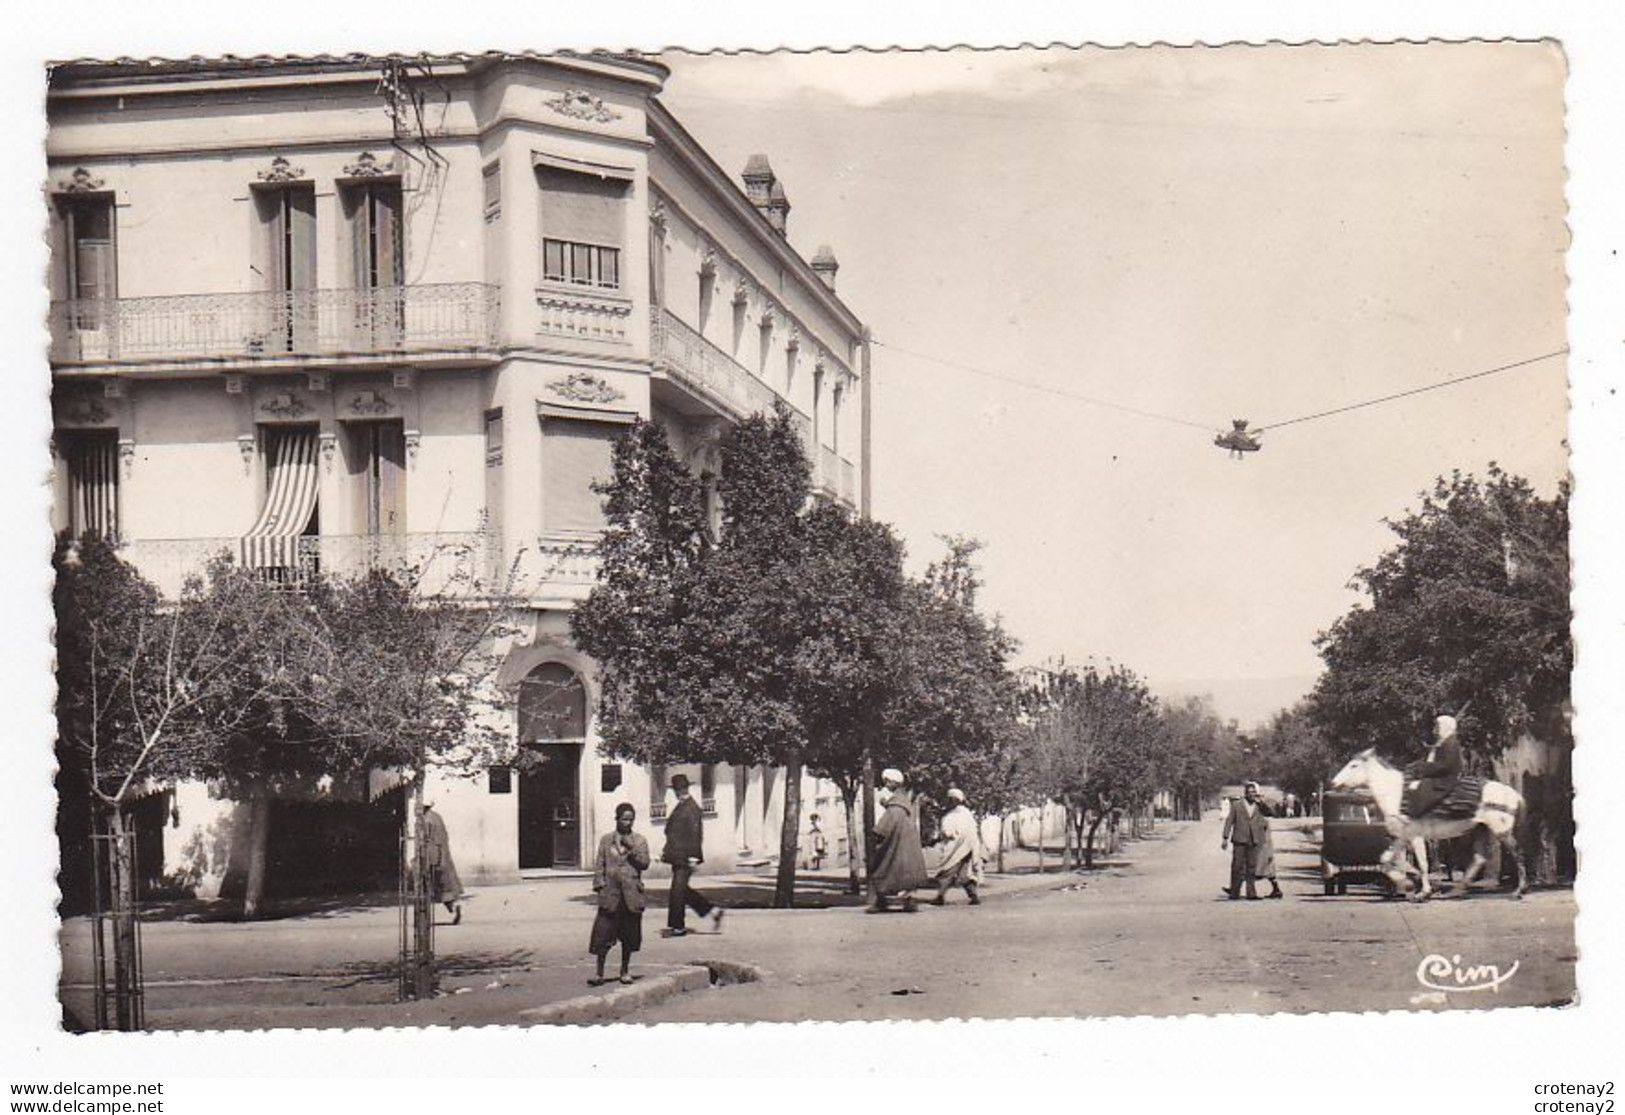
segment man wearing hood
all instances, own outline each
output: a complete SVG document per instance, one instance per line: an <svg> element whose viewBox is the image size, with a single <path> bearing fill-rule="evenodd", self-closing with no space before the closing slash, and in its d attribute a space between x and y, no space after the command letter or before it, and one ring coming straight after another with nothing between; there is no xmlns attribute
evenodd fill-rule
<svg viewBox="0 0 1625 1115"><path fill-rule="evenodd" d="M914 912L917 908L912 892L929 884L920 839L914 795L903 787L904 777L898 769L889 768L882 772L883 788L880 793L883 810L875 825L876 844L870 871L876 894L875 904L869 907L869 912L878 913L889 909L889 900L894 897L901 899L903 912Z"/></svg>

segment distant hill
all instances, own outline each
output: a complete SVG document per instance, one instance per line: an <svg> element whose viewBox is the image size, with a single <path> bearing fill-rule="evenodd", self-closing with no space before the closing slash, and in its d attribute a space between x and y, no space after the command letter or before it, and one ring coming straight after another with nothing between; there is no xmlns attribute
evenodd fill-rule
<svg viewBox="0 0 1625 1115"><path fill-rule="evenodd" d="M1191 697L1210 697L1220 718L1236 720L1245 729L1268 721L1277 711L1289 707L1308 694L1319 675L1308 674L1264 678L1152 679L1151 688L1166 701L1179 701Z"/></svg>

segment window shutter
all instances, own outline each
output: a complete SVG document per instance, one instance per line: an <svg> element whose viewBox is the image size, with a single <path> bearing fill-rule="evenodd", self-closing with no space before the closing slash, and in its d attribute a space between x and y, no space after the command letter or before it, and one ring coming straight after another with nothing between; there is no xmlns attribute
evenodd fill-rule
<svg viewBox="0 0 1625 1115"><path fill-rule="evenodd" d="M594 481L606 481L612 476L613 443L625 426L610 422L544 417L542 421L543 465L543 528L552 531L597 531L605 525L601 496L591 488Z"/></svg>
<svg viewBox="0 0 1625 1115"><path fill-rule="evenodd" d="M621 247L624 239L626 182L617 179L605 178L543 166L536 169L542 190L542 224L544 236L552 239Z"/></svg>
<svg viewBox="0 0 1625 1115"><path fill-rule="evenodd" d="M288 271L288 290L308 291L316 289L316 229L314 188L290 188L286 191L288 216L290 227L289 246L292 254Z"/></svg>
<svg viewBox="0 0 1625 1115"><path fill-rule="evenodd" d="M396 421L377 424L378 523L377 532L385 534L403 534L405 522L405 467L404 422Z"/></svg>
<svg viewBox="0 0 1625 1115"><path fill-rule="evenodd" d="M400 218L402 198L399 183L379 183L371 188L375 223L374 234L376 246L376 286L401 286L404 278L403 226Z"/></svg>

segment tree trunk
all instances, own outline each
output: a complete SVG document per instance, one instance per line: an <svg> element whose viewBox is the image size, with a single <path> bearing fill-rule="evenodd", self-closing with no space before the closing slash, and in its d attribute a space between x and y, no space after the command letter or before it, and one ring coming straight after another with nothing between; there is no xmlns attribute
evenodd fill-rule
<svg viewBox="0 0 1625 1115"><path fill-rule="evenodd" d="M434 914L431 896L427 850L424 838L424 788L426 765L420 756L409 803L412 824L413 886L412 984L414 998L424 1000L434 997L438 989L437 973L433 939Z"/></svg>
<svg viewBox="0 0 1625 1115"><path fill-rule="evenodd" d="M243 907L243 920L254 920L261 914L264 901L265 880L271 803L269 798L255 795L249 803L248 860Z"/></svg>
<svg viewBox="0 0 1625 1115"><path fill-rule="evenodd" d="M860 875L859 858L865 842L863 834L857 827L858 821L857 815L856 788L841 785L841 790L845 811L847 838L849 875L847 893L851 895L859 895L862 890Z"/></svg>
<svg viewBox="0 0 1625 1115"><path fill-rule="evenodd" d="M117 1030L133 1031L143 1028L142 992L136 920L136 870L133 835L127 825L127 817L121 806L109 810L110 854L110 901L113 929L115 1016Z"/></svg>
<svg viewBox="0 0 1625 1115"><path fill-rule="evenodd" d="M997 869L1000 874L1005 873L1006 827L1007 829L1008 818L1006 814L1001 813L999 817L997 848Z"/></svg>
<svg viewBox="0 0 1625 1115"><path fill-rule="evenodd" d="M1045 828L1045 804L1041 803L1038 808L1038 873L1041 875L1045 873L1045 850L1044 846Z"/></svg>
<svg viewBox="0 0 1625 1115"><path fill-rule="evenodd" d="M1093 860L1094 842L1097 830L1104 819L1104 814L1097 813L1089 828L1085 849L1085 869L1093 869Z"/></svg>
<svg viewBox="0 0 1625 1115"><path fill-rule="evenodd" d="M877 897L871 871L873 860L872 842L876 823L875 800L875 773L872 753L866 749L863 760L861 793L863 830L861 843L853 848L852 855L861 854L863 858L866 901L873 906Z"/></svg>
<svg viewBox="0 0 1625 1115"><path fill-rule="evenodd" d="M792 908L797 868L801 806L802 765L798 753L786 765L786 777L783 820L781 826L779 859L773 904L774 908Z"/></svg>

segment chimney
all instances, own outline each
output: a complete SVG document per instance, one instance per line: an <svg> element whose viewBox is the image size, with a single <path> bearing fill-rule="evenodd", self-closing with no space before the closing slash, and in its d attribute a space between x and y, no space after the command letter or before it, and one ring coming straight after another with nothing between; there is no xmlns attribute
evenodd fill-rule
<svg viewBox="0 0 1625 1115"><path fill-rule="evenodd" d="M767 216L771 189L776 179L766 155L758 153L750 156L742 173L745 192L750 201L763 215Z"/></svg>
<svg viewBox="0 0 1625 1115"><path fill-rule="evenodd" d="M829 289L834 292L836 285L836 274L839 268L839 264L831 249L828 245L820 245L810 262L810 266Z"/></svg>
<svg viewBox="0 0 1625 1115"><path fill-rule="evenodd" d="M787 236L787 221L791 207L781 183L775 178L770 188L766 214L771 225L781 236Z"/></svg>

